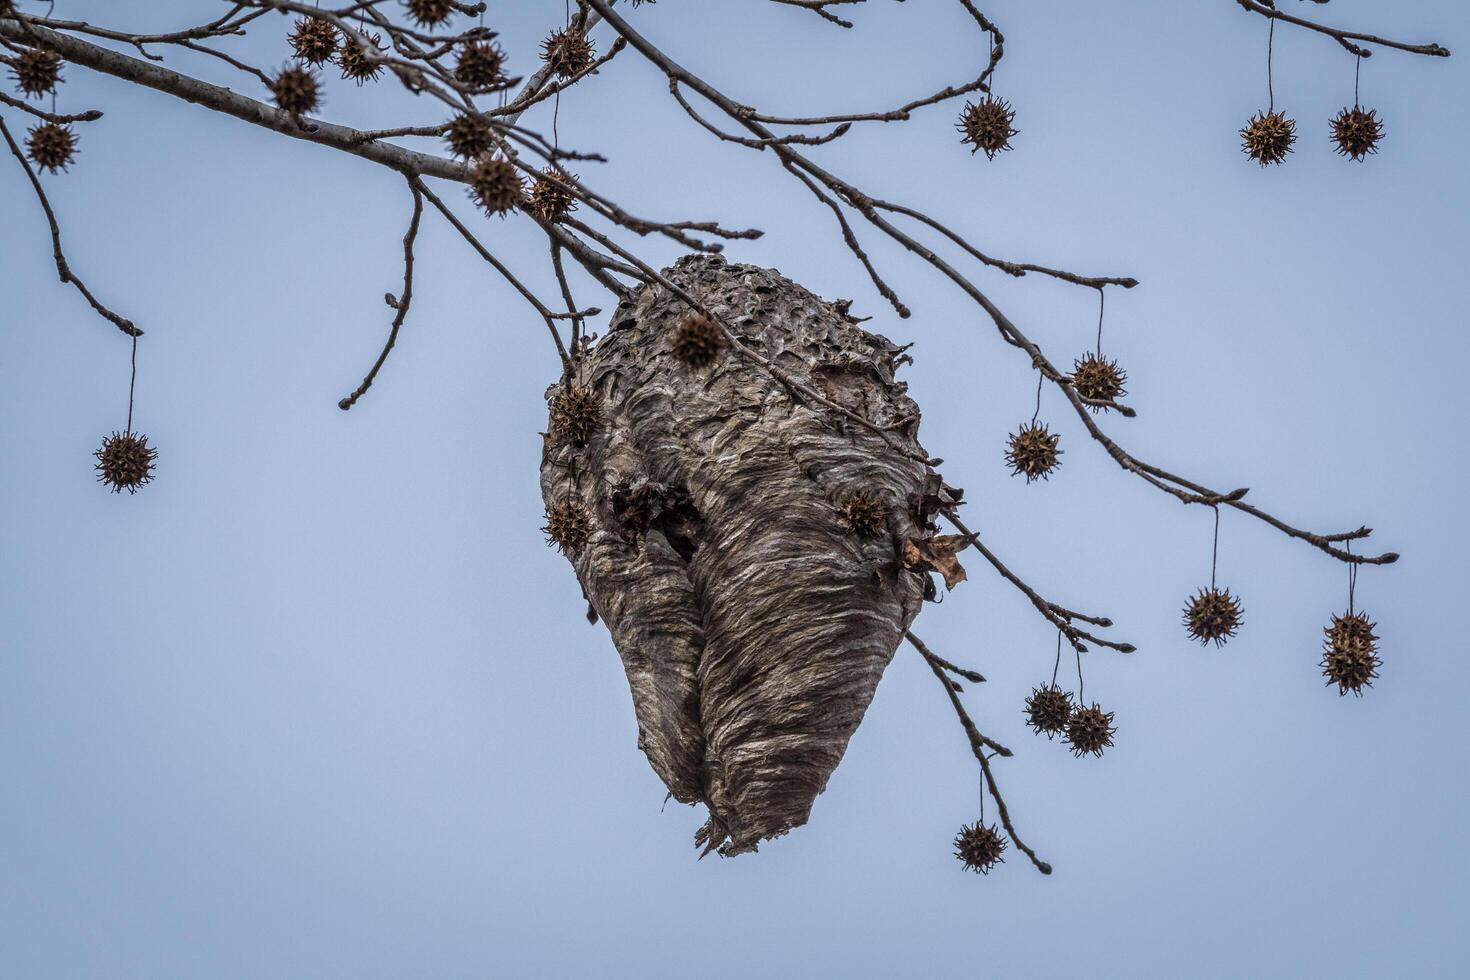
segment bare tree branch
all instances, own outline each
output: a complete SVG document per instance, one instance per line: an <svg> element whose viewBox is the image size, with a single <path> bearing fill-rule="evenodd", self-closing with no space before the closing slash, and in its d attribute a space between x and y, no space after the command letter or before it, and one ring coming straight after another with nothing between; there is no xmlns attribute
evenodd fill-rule
<svg viewBox="0 0 1470 980"><path fill-rule="evenodd" d="M63 252L58 222L38 177L11 134L2 117L0 117L0 132L10 150L26 174L41 205L48 223L53 246L53 256L60 281L74 286L98 314L116 326L124 333L134 337L141 336L144 332L128 319L114 312L99 301L72 269Z"/></svg>
<svg viewBox="0 0 1470 980"><path fill-rule="evenodd" d="M1370 57L1373 51L1350 43L1356 41L1417 54L1438 57L1450 57L1450 50L1436 43L1415 44L1397 41L1376 35L1349 31L1320 24L1282 12L1274 7L1274 0L1235 0L1244 10L1332 37L1350 52L1361 57ZM1320 3L1326 0L1314 0Z"/></svg>
<svg viewBox="0 0 1470 980"><path fill-rule="evenodd" d="M418 234L423 208L423 196L417 184L410 178L409 185L413 202L412 216L403 240L404 260L403 286L399 296L386 295L385 300L396 312L391 325L389 335L380 354L358 387L349 395L338 402L339 408L345 411L350 409L371 386L396 342L399 331L405 320L412 300L414 257L414 245Z"/></svg>

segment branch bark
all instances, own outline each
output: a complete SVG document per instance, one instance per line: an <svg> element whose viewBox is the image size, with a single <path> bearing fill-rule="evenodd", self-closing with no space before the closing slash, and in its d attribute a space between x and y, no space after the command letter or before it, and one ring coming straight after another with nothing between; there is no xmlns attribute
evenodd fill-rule
<svg viewBox="0 0 1470 980"><path fill-rule="evenodd" d="M466 168L458 162L372 139L356 129L309 117L297 118L275 107L220 86L112 50L71 35L36 26L24 26L12 19L0 19L0 37L33 43L39 39L69 62L188 101L289 137L323 145L375 162L407 175L425 175L463 182Z"/></svg>

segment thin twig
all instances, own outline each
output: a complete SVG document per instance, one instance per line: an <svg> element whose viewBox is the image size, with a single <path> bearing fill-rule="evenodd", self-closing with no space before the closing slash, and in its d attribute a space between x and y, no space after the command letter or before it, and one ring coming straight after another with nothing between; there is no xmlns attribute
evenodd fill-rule
<svg viewBox="0 0 1470 980"><path fill-rule="evenodd" d="M982 683L986 681L985 677L976 671L960 667L937 655L931 650L910 630L905 630L905 636L913 646L921 652L932 663L936 663L946 670L959 676L973 683Z"/></svg>
<svg viewBox="0 0 1470 980"><path fill-rule="evenodd" d="M53 254L60 281L74 286L98 314L116 326L124 333L134 337L141 336L143 331L126 318L114 312L97 300L82 280L72 270L62 248L59 226L53 210L37 175L13 138L4 120L0 117L0 133L29 179L48 222L53 246Z"/></svg>
<svg viewBox="0 0 1470 980"><path fill-rule="evenodd" d="M339 401L338 407L345 411L351 409L365 392L369 389L396 343L399 331L405 320L412 300L414 261L414 246L419 230L423 207L423 194L413 179L408 181L413 201L413 209L410 222L403 239L404 262L403 286L400 295L396 298L389 294L385 298L396 311L388 337L381 352L359 386L348 396Z"/></svg>
<svg viewBox="0 0 1470 980"><path fill-rule="evenodd" d="M944 670L923 647L915 645L935 675L941 682L968 738L973 754L979 762L989 792L997 807L1003 827L1016 847L1026 855L1040 872L1048 875L1052 873L1052 866L1038 857L1035 852L1019 838L1012 823L1008 809L995 780L985 748L989 746L998 756L1009 757L1014 754L1007 748L983 735L971 719L953 686L945 675Z"/></svg>
<svg viewBox="0 0 1470 980"><path fill-rule="evenodd" d="M1335 39L1349 51L1360 57L1371 57L1372 51L1350 43L1357 41L1417 54L1439 57L1450 57L1450 50L1436 43L1416 44L1402 42L1375 35L1344 30L1324 25L1285 13L1259 0L1234 0L1245 10L1326 35Z"/></svg>

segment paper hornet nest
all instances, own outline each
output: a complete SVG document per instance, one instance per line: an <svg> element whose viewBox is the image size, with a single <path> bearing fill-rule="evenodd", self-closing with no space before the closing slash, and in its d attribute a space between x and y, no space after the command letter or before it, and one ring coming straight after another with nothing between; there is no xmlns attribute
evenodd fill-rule
<svg viewBox="0 0 1470 980"><path fill-rule="evenodd" d="M884 429L886 437L798 393L730 345L722 329L694 344L689 332L714 326L659 284L643 287L617 308L608 333L576 358L571 376L548 391L552 414L540 473L550 535L570 559L595 615L607 624L626 671L638 720L639 746L674 798L709 809L695 843L729 857L805 823L873 697L877 683L925 598L934 595L929 571L941 571L950 584L964 576L953 556L960 539L935 535L934 514L957 503L960 493L942 484L916 440L920 411L893 376L904 349L859 327L843 305L826 302L776 272L702 255L686 257L662 273L793 380Z"/></svg>

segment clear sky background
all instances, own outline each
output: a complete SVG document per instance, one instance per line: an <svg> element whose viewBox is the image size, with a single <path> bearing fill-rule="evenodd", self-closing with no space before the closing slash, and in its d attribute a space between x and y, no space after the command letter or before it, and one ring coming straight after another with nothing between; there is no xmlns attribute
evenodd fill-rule
<svg viewBox="0 0 1470 980"><path fill-rule="evenodd" d="M1239 152L1236 131L1266 100L1266 23L1229 1L990 3L1009 44L995 87L1018 108L1016 149L991 163L956 142L953 105L859 132L815 155L871 191L931 210L996 255L1143 280L1109 297L1104 347L1128 369L1138 418L1104 424L1142 458L1251 498L1290 522L1330 532L1368 523L1402 563L1362 573L1358 595L1383 634L1383 679L1360 701L1324 689L1318 670L1321 626L1346 604L1344 566L1233 511L1223 515L1219 576L1245 600L1246 630L1222 652L1189 643L1179 608L1209 576L1211 520L1119 471L1049 391L1041 412L1062 431L1065 464L1051 481L1026 487L1001 462L1006 433L1031 414L1035 374L951 284L868 233L864 241L915 312L898 321L839 244L831 218L768 157L719 143L684 119L657 74L630 52L560 102L561 139L611 159L583 176L644 213L766 228L730 258L776 267L827 298L850 297L875 330L916 346L907 377L925 413L922 437L993 547L1049 598L1113 617L1139 653L1089 655L1086 690L1117 716L1117 748L1084 761L1023 728L1021 699L1051 672L1054 636L1025 600L974 558L969 580L914 627L938 651L990 677L965 695L983 730L1017 750L996 768L1021 833L1058 869L1047 879L1015 855L987 879L962 872L949 841L977 809L975 764L941 689L913 651L901 650L809 825L751 856L695 861L699 812L670 803L639 751L624 675L604 628L587 626L573 573L542 541L537 473L544 390L559 370L542 326L439 219L426 214L412 315L378 384L350 414L335 408L379 351L410 201L398 176L73 67L60 108L103 107L70 174L46 178L74 264L100 296L142 324L136 423L160 448L157 482L132 498L94 484L91 452L126 416L128 342L55 280L44 222L18 167L0 162L0 977L26 978L638 976L1463 976L1467 968L1466 709L1465 296L1470 8L1457 0L1301 5L1303 14L1452 48L1449 61L1382 51L1363 67L1363 99L1387 120L1382 153L1359 165L1333 155L1326 120L1352 98L1353 60L1327 37L1277 31L1276 103L1298 119L1301 138L1287 165L1264 173ZM853 32L755 0L667 0L632 13L650 35L739 100L786 113L868 110L971 77L985 45L956 5L929 0L857 7ZM1098 309L1091 290L970 270L1059 363L1088 349ZM386 83L360 90L333 80L325 116L362 127L439 118ZM59 1L57 14L158 31L201 20L219 3ZM492 2L489 20L524 73L562 4ZM545 243L523 219L488 222L460 209L517 271L544 288ZM288 21L269 17L245 49L280 65ZM180 67L262 94L212 65L185 58ZM644 254L669 262L678 251L649 240ZM611 306L584 284L578 301Z"/></svg>

